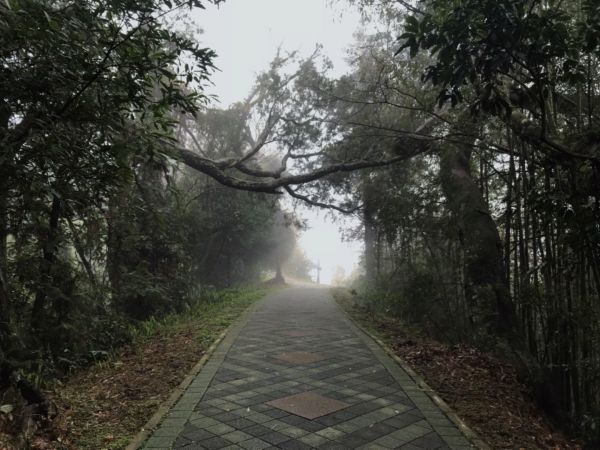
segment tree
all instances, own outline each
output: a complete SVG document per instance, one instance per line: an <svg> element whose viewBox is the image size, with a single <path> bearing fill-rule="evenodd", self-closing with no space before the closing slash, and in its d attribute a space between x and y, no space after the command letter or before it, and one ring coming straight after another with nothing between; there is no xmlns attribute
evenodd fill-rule
<svg viewBox="0 0 600 450"><path fill-rule="evenodd" d="M291 256L293 251L296 246L296 234L294 221L292 216L283 212L279 212L275 217L273 222L269 231L269 240L267 246L266 258L269 264L275 271L275 281L281 283L285 283L282 270L284 264Z"/></svg>
<svg viewBox="0 0 600 450"><path fill-rule="evenodd" d="M312 270L314 263L308 259L307 255L301 248L296 245L294 248L290 257L284 264L282 269L284 273L295 279L305 281L311 281L310 271Z"/></svg>
<svg viewBox="0 0 600 450"><path fill-rule="evenodd" d="M26 211L35 211L40 245L38 288L32 311L32 324L37 328L42 320L48 285L53 285L53 272L61 239L59 226L64 219L75 219L77 210L87 204L102 208L106 198L114 197L118 184L129 176L133 167L146 157L160 158L161 150L154 143L169 128L170 118L165 114L170 107L193 111L204 98L198 93L184 93L183 88L187 82L203 82L211 67L212 52L165 28L159 19L170 11L193 3L177 2L171 5L155 1L140 2L133 8L121 2L41 2L24 0L4 3L0 8L3 23L1 63L2 77L0 88L4 121L0 134L4 155L0 169L5 189L0 195L11 218L16 219L19 198L27 202ZM1 224L11 228L2 230L3 250L8 233L17 236L19 223L8 224L5 219ZM195 64L185 66L177 64L179 55L186 53ZM18 197L23 191L28 193L26 197Z"/></svg>
<svg viewBox="0 0 600 450"><path fill-rule="evenodd" d="M31 360L32 371L44 365L45 352L66 356L69 349L83 354L94 341L74 338L69 322L92 311L99 320L91 322L84 332L94 333L106 327L106 300L104 286L95 282L104 274L95 265L104 252L102 243L105 213L145 165L165 165L167 149L156 143L170 134L172 120L168 113L171 108L193 112L207 99L200 90L191 90L192 85L201 86L211 70L214 53L166 27L161 19L171 11L190 6L201 7L200 1L91 2L12 0L0 4L0 250L0 356L1 362L0 385L15 379L11 374L24 360ZM79 263L85 268L89 284L80 280ZM25 396L30 386L16 383ZM112 323L116 344L119 323Z"/></svg>
<svg viewBox="0 0 600 450"><path fill-rule="evenodd" d="M346 282L346 273L344 268L340 266L336 266L336 268L332 277L331 284L335 286L343 286Z"/></svg>

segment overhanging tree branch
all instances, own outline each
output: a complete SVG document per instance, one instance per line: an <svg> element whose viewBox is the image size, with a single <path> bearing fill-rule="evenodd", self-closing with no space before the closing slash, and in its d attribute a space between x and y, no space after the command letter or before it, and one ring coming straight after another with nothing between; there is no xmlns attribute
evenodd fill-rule
<svg viewBox="0 0 600 450"><path fill-rule="evenodd" d="M378 160L355 160L324 166L306 173L289 175L271 178L267 177L259 179L241 179L231 175L225 169L215 162L183 147L174 147L175 152L181 161L189 167L207 175L223 185L242 190L275 194L282 194L281 188L308 183L336 173L345 172L350 172L361 169L385 167L411 158L429 149L429 146L420 146L410 151L403 151L395 157Z"/></svg>
<svg viewBox="0 0 600 450"><path fill-rule="evenodd" d="M335 210L344 214L351 214L362 208L362 204L352 208L345 208L335 205L313 200L307 196L300 194L289 186L284 186L285 191L291 196L304 202L310 205L315 206L320 208L331 209Z"/></svg>

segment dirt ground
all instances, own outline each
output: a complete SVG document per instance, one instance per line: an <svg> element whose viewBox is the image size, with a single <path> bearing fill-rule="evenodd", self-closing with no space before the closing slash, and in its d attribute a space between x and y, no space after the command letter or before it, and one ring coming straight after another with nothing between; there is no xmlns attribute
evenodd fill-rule
<svg viewBox="0 0 600 450"><path fill-rule="evenodd" d="M202 356L204 349L194 330L182 329L175 332L161 332L140 346L123 348L111 362L95 365L93 370L82 371L47 393L56 406L58 414L55 419L42 428L31 444L31 448L36 450L97 448L124 448L129 441L129 437L137 432L149 417L148 413L153 412L179 383L184 375Z"/></svg>

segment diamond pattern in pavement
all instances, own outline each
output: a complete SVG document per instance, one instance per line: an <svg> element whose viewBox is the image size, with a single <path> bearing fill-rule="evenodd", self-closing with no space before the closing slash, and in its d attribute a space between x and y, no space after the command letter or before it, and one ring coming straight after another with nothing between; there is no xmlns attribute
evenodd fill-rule
<svg viewBox="0 0 600 450"><path fill-rule="evenodd" d="M472 448L462 433L400 367L395 364L373 341L358 332L338 309L325 288L290 288L267 297L241 329L229 335L146 444L147 449L264 449L269 448L292 449L454 449L458 450Z"/></svg>

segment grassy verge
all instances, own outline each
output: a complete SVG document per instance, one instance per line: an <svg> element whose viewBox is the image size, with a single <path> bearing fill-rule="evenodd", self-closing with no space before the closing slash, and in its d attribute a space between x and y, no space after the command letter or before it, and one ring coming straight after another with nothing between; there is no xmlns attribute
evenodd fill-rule
<svg viewBox="0 0 600 450"><path fill-rule="evenodd" d="M57 417L44 433L36 438L33 448L42 449L79 449L83 450L120 449L124 448L199 359L217 337L251 305L266 294L266 289L234 289L220 292L212 302L199 304L186 313L169 316L161 320L150 320L139 325L134 331L133 343L119 350L107 360L77 373L64 382L56 385L49 394L58 407L59 413Z"/></svg>
<svg viewBox="0 0 600 450"><path fill-rule="evenodd" d="M417 328L408 326L397 319L379 312L368 311L360 305L356 296L351 294L345 289L336 289L333 294L337 302L357 323L384 342L396 355L405 360L450 407L486 442L494 449L578 449L581 445L557 432L534 402L528 388L519 381L513 368L467 345L448 345L437 341L425 335Z"/></svg>

